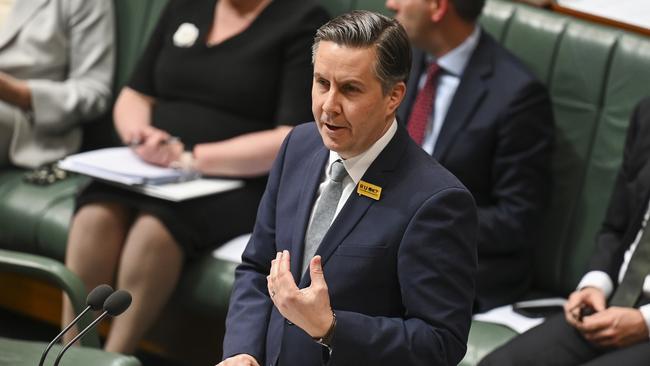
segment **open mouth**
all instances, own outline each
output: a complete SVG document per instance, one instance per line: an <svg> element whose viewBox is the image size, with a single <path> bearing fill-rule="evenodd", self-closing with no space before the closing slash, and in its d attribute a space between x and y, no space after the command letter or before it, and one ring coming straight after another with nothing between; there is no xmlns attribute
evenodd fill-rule
<svg viewBox="0 0 650 366"><path fill-rule="evenodd" d="M324 123L324 124L328 130L333 131L337 131L343 128L343 127L333 125L328 123Z"/></svg>

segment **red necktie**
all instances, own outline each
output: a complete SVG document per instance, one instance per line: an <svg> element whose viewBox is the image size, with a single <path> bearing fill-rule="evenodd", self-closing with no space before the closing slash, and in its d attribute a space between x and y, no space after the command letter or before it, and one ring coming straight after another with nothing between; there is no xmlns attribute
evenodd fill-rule
<svg viewBox="0 0 650 366"><path fill-rule="evenodd" d="M428 67L426 82L420 91L419 91L412 109L407 126L407 129L411 137L418 145L422 145L423 140L429 118L432 115L438 76L441 70L437 63L433 63Z"/></svg>

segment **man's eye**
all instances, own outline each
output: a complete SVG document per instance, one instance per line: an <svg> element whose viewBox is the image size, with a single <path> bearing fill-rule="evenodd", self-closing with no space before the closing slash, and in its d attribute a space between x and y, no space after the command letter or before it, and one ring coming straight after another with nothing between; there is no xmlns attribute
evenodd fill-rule
<svg viewBox="0 0 650 366"><path fill-rule="evenodd" d="M360 90L356 87L351 85L346 85L342 87L343 91L349 93L357 92Z"/></svg>
<svg viewBox="0 0 650 366"><path fill-rule="evenodd" d="M324 87L328 87L329 86L329 82L327 80L323 79L317 79L317 83L322 86Z"/></svg>

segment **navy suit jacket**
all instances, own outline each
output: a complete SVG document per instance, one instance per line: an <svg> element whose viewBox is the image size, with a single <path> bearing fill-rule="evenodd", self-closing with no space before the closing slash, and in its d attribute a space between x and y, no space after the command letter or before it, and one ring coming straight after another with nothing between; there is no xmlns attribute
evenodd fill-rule
<svg viewBox="0 0 650 366"><path fill-rule="evenodd" d="M589 270L597 270L606 272L617 287L618 281L618 275L623 262L625 253L635 238L641 227L644 215L647 209L650 198L650 98L646 98L639 104L633 115L628 129L622 164L620 168L601 230L597 238L597 248L591 259ZM643 295L638 305L648 303L650 299Z"/></svg>
<svg viewBox="0 0 650 366"><path fill-rule="evenodd" d="M553 118L551 106L546 89L516 58L502 47L490 36L482 31L479 42L467 65L457 90L452 100L433 153L434 157L469 189L477 203L479 218L478 248L479 260L476 310L483 311L519 299L528 289L531 277L530 268L531 241L545 203L548 199L551 183L550 170L553 136ZM417 83L425 65L425 53L416 50L406 97L398 112L398 121L406 123L417 94Z"/></svg>
<svg viewBox="0 0 650 366"><path fill-rule="evenodd" d="M324 146L314 122L294 128L283 144L269 177L268 185L260 206L254 232L238 266L226 324L223 358L242 353L252 354L262 365L300 366L331 365L456 365L464 356L471 317L477 256L475 242L477 223L476 209L471 195L457 179L414 144L402 126L361 179L383 188L378 201L353 192L331 226L316 254L321 255L332 308L337 313L337 326L334 333L331 356L306 333L283 318L269 298L266 277L277 251L289 250L292 256L291 271L300 288L310 284L309 270L299 274L307 225L329 152Z"/></svg>

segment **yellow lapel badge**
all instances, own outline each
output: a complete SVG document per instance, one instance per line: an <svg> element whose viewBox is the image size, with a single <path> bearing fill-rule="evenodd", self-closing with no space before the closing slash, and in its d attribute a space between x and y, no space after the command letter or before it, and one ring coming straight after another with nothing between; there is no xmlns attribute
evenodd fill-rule
<svg viewBox="0 0 650 366"><path fill-rule="evenodd" d="M381 195L382 188L380 187L364 181L360 180L358 185L357 192L360 195L362 195L370 198L375 200L379 200Z"/></svg>

